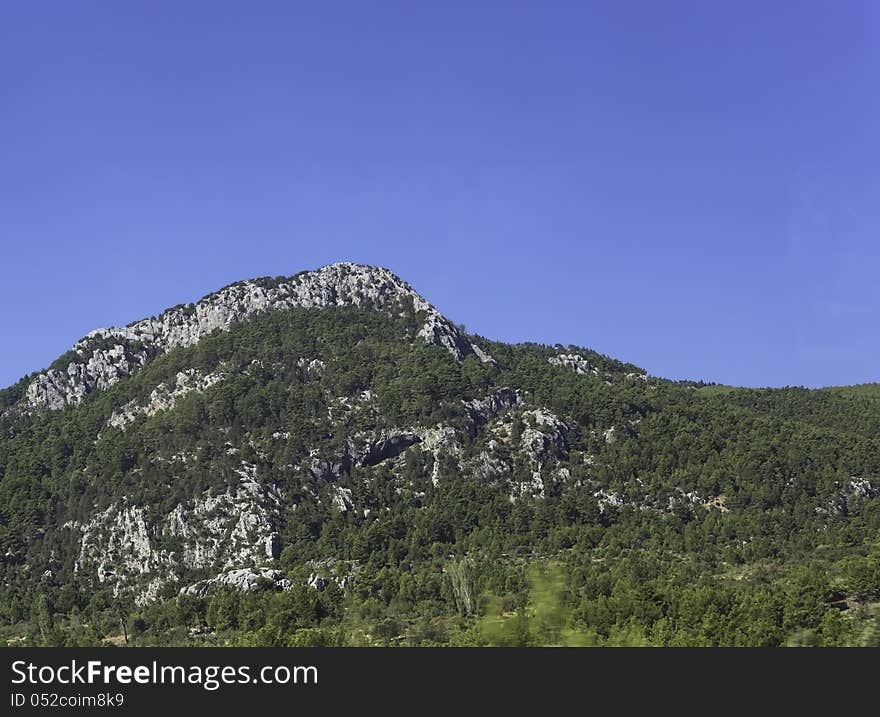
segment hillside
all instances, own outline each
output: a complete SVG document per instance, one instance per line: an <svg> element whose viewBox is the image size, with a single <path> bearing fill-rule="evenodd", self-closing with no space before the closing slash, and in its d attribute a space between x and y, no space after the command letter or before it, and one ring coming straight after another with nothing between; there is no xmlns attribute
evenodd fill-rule
<svg viewBox="0 0 880 717"><path fill-rule="evenodd" d="M879 638L875 604L880 594L880 387L754 390L667 381L588 349L573 346L507 345L467 334L387 269L339 263L291 277L245 281L126 327L93 331L53 364L0 393L0 622L10 644L103 644L109 641L162 645L461 644L868 645Z"/></svg>

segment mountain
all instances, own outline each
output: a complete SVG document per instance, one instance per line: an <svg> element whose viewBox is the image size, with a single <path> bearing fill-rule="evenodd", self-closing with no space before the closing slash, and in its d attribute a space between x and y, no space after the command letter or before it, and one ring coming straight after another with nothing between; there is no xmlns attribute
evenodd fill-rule
<svg viewBox="0 0 880 717"><path fill-rule="evenodd" d="M880 591L880 400L878 387L758 390L663 380L627 363L576 346L508 345L468 335L388 269L341 263L293 276L245 281L125 327L94 330L49 367L0 392L0 630L11 644L340 644L864 644L876 639L878 628L872 606Z"/></svg>
<svg viewBox="0 0 880 717"><path fill-rule="evenodd" d="M233 326L262 313L292 308L320 308L348 306L398 313L407 310L423 314L418 334L427 342L443 347L458 359L475 352L484 362L492 359L485 354L409 286L387 270L339 262L312 272L302 272L290 278L264 279L233 284L197 302L172 308L159 316L135 322L123 328L96 329L81 340L51 368L29 382L21 409L28 412L42 408L56 409L78 404L92 391L105 389L134 372L151 359L176 348L190 346L217 330L227 331Z"/></svg>

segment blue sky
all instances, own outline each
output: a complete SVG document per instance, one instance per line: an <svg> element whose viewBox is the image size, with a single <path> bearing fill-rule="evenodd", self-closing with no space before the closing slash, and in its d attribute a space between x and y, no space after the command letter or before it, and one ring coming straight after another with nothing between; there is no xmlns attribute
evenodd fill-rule
<svg viewBox="0 0 880 717"><path fill-rule="evenodd" d="M92 328L132 321L246 277L289 274L342 259L388 266L467 329L498 340L580 344L643 366L655 375L747 385L827 385L880 380L878 353L880 182L880 4L873 2L369 2L78 2L2 3L0 22L0 386L45 366Z"/></svg>

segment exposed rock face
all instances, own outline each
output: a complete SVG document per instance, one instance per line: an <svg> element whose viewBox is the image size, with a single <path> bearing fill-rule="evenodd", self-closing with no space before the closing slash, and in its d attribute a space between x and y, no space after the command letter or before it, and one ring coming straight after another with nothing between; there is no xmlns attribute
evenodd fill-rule
<svg viewBox="0 0 880 717"><path fill-rule="evenodd" d="M351 467L350 456L344 455L338 460L333 460L315 455L310 460L307 465L306 471L313 481L324 481L332 483L339 479L340 476L350 471Z"/></svg>
<svg viewBox="0 0 880 717"><path fill-rule="evenodd" d="M352 493L351 489L336 485L332 485L331 490L332 500L333 504L338 511L342 513L346 513L353 508Z"/></svg>
<svg viewBox="0 0 880 717"><path fill-rule="evenodd" d="M559 366L570 369L579 374L587 374L598 375L599 370L591 364L587 359L580 355L576 354L558 354L557 356L548 358L550 364Z"/></svg>
<svg viewBox="0 0 880 717"><path fill-rule="evenodd" d="M872 484L868 479L853 477L847 486L845 492L852 497L856 496L867 499L873 498L880 494L880 490L874 488Z"/></svg>
<svg viewBox="0 0 880 717"><path fill-rule="evenodd" d="M421 442L421 437L412 430L398 429L400 430L382 431L376 435L360 434L347 440L340 455L330 458L324 457L314 454L307 463L307 471L313 480L321 480L333 482L356 466L373 466L403 453L408 447Z"/></svg>
<svg viewBox="0 0 880 717"><path fill-rule="evenodd" d="M839 491L833 507L835 511L840 514L845 515L849 512L850 503L855 499L871 499L880 495L880 489L875 488L869 480L862 478L853 477Z"/></svg>
<svg viewBox="0 0 880 717"><path fill-rule="evenodd" d="M522 412L523 419L528 425L522 432L518 448L519 453L524 457L531 474L531 480L519 485L519 494L530 494L543 497L545 493L545 478L551 472L547 469L559 459L567 456L567 447L566 438L570 429L559 417L545 409L535 409Z"/></svg>
<svg viewBox="0 0 880 717"><path fill-rule="evenodd" d="M488 442L486 450L482 451L467 463L467 468L478 480L491 480L512 475L512 462L509 457L504 455L501 444L493 439Z"/></svg>
<svg viewBox="0 0 880 717"><path fill-rule="evenodd" d="M754 460L753 430L772 429L768 446L807 444L837 432L804 425L805 435L790 420L746 420L715 412L713 397L688 399L686 391L586 349L549 350L544 346L498 347L499 365L473 371L476 359L492 360L390 272L351 265L336 265L290 279L238 283L200 301L124 328L95 331L52 369L0 396L0 406L17 399L13 418L32 410L64 409L62 414L39 414L1 423L0 476L10 525L0 525L0 561L9 590L65 596L72 585L83 596L113 592L122 606L179 594L201 598L228 590L260 595L279 607L324 590L321 608L354 583L371 614L395 595L428 599L435 588L451 595L465 616L476 609L458 598L480 582L471 555L488 541L499 548L536 538L535 548L589 550L595 534L597 555L611 558L632 525L677 530L690 519L721 518L738 546L752 539L737 513L766 498L755 477L723 468ZM844 448L817 448L817 457L833 456L832 477L773 460L773 475L786 478L777 515L802 515L805 504L822 516L866 515L880 493L870 437L839 432ZM298 323L254 318L275 309L353 305L386 314L327 313ZM156 356L249 320L228 342L209 339L196 350ZM719 455L720 467L708 478L692 467L704 451ZM443 584L419 577L442 562L449 568ZM376 336L364 335L371 315L385 324ZM436 345L428 362L418 360L422 340ZM696 419L681 435L670 448L669 433ZM387 316L402 315L395 336Z"/></svg>
<svg viewBox="0 0 880 717"><path fill-rule="evenodd" d="M272 532L265 538L264 542L265 556L270 559L276 559L280 557L281 548L280 537L277 532Z"/></svg>
<svg viewBox="0 0 880 717"><path fill-rule="evenodd" d="M261 562L272 553L273 558L280 548L275 527L281 503L281 493L272 487L264 487L255 480L253 465L243 464L240 482L234 488L215 495L207 493L187 505L179 504L166 517L150 522L146 507L114 504L83 525L69 522L66 527L82 532L76 570L94 576L101 583L110 582L117 593L122 587L148 580L148 585L137 594L137 602L144 603L155 597L156 590L164 583L176 580L176 570L206 568L228 569ZM160 548L160 544L167 544L170 539L176 549Z"/></svg>
<svg viewBox="0 0 880 717"><path fill-rule="evenodd" d="M277 488L261 486L255 479L255 468L244 462L240 472L241 480L235 488L216 495L205 495L192 503L189 508L179 503L161 526L161 532L182 542L180 561L187 568L221 567L230 568L265 559L268 545L272 546L278 514L282 498Z"/></svg>
<svg viewBox="0 0 880 717"><path fill-rule="evenodd" d="M359 465L374 466L387 459L396 457L402 453L409 447L422 441L421 437L415 433L407 431L390 434L383 433L374 441L367 444L358 459Z"/></svg>
<svg viewBox="0 0 880 717"><path fill-rule="evenodd" d="M463 403L473 422L478 425L485 423L507 411L520 403L522 399L518 392L508 388L503 388L481 399L477 399L470 401L464 401Z"/></svg>
<svg viewBox="0 0 880 717"><path fill-rule="evenodd" d="M321 455L315 450L302 467L313 481L336 482L341 476L350 472L353 467L373 466L385 461L397 458L412 446L421 444L421 449L434 455L434 474L432 478L436 484L441 455L445 453L457 454L460 446L460 438L456 429L450 426L439 426L401 428L382 431L377 434L357 434L346 441L341 454L333 456ZM478 427L498 417L521 403L522 399L519 393L508 388L503 388L485 397L462 402L471 420L467 430L472 436ZM333 500L342 512L349 510L349 503L337 497ZM361 403L371 398L364 399L362 395L357 401Z"/></svg>
<svg viewBox="0 0 880 717"><path fill-rule="evenodd" d="M102 390L107 388L145 364L148 357L146 353L133 351L123 344L117 344L106 350L99 348L79 354L87 357L80 361L72 362L64 369L52 369L36 376L27 388L24 400L24 410L45 408L52 410L60 409L69 404L78 404L91 390ZM78 348L86 339L77 344Z"/></svg>
<svg viewBox="0 0 880 717"><path fill-rule="evenodd" d="M338 263L280 281L254 280L233 284L197 302L170 309L157 318L145 319L121 328L110 328L93 331L75 345L73 350L79 356L62 369L50 369L35 377L27 389L21 410L57 409L80 402L91 391L105 389L142 366L151 358L175 348L192 345L215 330L227 331L235 324L260 313L297 307L322 308L337 306L354 306L398 315L409 305L422 319L423 323L417 334L427 343L443 347L459 360L472 353L485 362L494 361L406 283L387 269L347 263Z"/></svg>
<svg viewBox="0 0 880 717"><path fill-rule="evenodd" d="M605 489L601 489L593 493L593 495L597 501L600 513L605 513L611 508L616 508L621 506L625 503L624 496L617 492L613 491L606 491Z"/></svg>
<svg viewBox="0 0 880 717"><path fill-rule="evenodd" d="M201 595L223 586L248 591L262 573L249 570L281 555L282 546L279 533L284 511L297 508L276 487L258 482L256 465L241 460L238 482L224 491L207 491L194 499L179 503L166 515L155 515L148 506L117 502L82 525L72 523L67 526L82 533L76 570L100 583L110 583L116 591L133 589L139 604L155 599L162 587L185 576L187 571L208 569L222 574L183 588L188 594ZM300 462L287 468L305 479L300 487L318 503L341 513L368 516L372 508L357 504L355 493L346 481L353 468L367 468L386 463L400 480L397 491L420 490L402 479L406 452L413 448L430 472L428 477L437 486L447 469L479 479L511 485L511 497L545 494L545 481L566 481L568 472L558 467L567 454L568 425L547 409L525 408L520 393L503 387L480 398L462 401L466 420L455 425L394 427L351 434L333 454L314 449ZM202 375L194 371L182 371L170 386L159 385L143 405L128 404L114 415L113 425L126 426L136 415L172 408L179 397L222 380L222 374ZM477 436L481 426L486 426L487 438L484 449L472 455L462 450L469 437ZM373 403L371 392L363 392L335 404L359 410ZM186 453L160 459L172 473L197 457ZM265 439L273 443L289 439L290 433L279 429ZM227 441L225 451L227 456L240 456L240 449ZM251 442L250 448L261 455L261 447Z"/></svg>
<svg viewBox="0 0 880 717"><path fill-rule="evenodd" d="M297 365L308 373L319 376L321 375L326 367L324 361L320 359L307 359L302 357L297 360Z"/></svg>
<svg viewBox="0 0 880 717"><path fill-rule="evenodd" d="M353 397L344 396L336 397L328 408L328 417L331 422L336 423L346 423L353 417L367 412L372 416L378 418L379 412L374 400L373 392L368 389Z"/></svg>
<svg viewBox="0 0 880 717"><path fill-rule="evenodd" d="M138 405L133 402L126 404L119 410L114 412L108 421L109 426L121 428L132 422L140 415L151 416L161 411L171 410L182 397L194 391L201 392L225 379L225 373L211 373L203 375L197 369L188 369L177 374L175 382L169 385L161 383L152 391L148 400L144 405Z"/></svg>
<svg viewBox="0 0 880 717"><path fill-rule="evenodd" d="M223 572L212 578L189 585L180 589L178 594L204 597L220 590L231 590L244 593L249 593L267 590L279 592L292 590L293 582L280 571L269 567L257 567L232 570ZM355 579L353 573L336 576L322 575L313 571L305 582L306 586L321 592L333 584L344 590L350 587Z"/></svg>
<svg viewBox="0 0 880 717"><path fill-rule="evenodd" d="M461 439L455 428L443 424L435 427L422 429L420 433L422 441L419 447L421 451L430 454L433 464L430 479L435 488L439 483L441 476L441 467L445 456L457 458L462 450Z"/></svg>
<svg viewBox="0 0 880 717"><path fill-rule="evenodd" d="M208 595L220 589L227 589L247 593L270 589L277 591L287 591L291 589L293 583L279 571L265 567L259 568L249 568L233 570L222 573L213 578L184 587L178 592L182 595L190 595L201 597Z"/></svg>
<svg viewBox="0 0 880 717"><path fill-rule="evenodd" d="M600 433L606 443L613 443L622 437L625 438L629 438L637 436L636 423L631 421L630 423L622 426L612 426Z"/></svg>
<svg viewBox="0 0 880 717"><path fill-rule="evenodd" d="M353 575L346 575L335 577L326 577L313 572L309 577L307 583L308 586L320 592L324 591L328 587L334 583L344 590L350 587L353 583Z"/></svg>
<svg viewBox="0 0 880 717"><path fill-rule="evenodd" d="M534 424L534 428L530 427L523 429L521 440L521 451L536 465L542 465L551 456L564 455L566 448L566 436L569 430L568 426L553 413L545 409L535 409L523 413L524 418Z"/></svg>
<svg viewBox="0 0 880 717"><path fill-rule="evenodd" d="M730 511L725 504L727 498L723 495L716 496L710 495L706 496L695 490L686 491L680 487L675 487L670 495L666 497L665 508L659 498L648 496L637 506L641 509L652 510L665 510L673 513L680 505L699 506L707 510L717 510L722 513L726 513Z"/></svg>
<svg viewBox="0 0 880 717"><path fill-rule="evenodd" d="M78 572L93 571L100 583L112 581L117 584L133 577L160 571L171 563L171 556L165 551L154 550L151 538L153 531L148 528L143 507L112 505L83 526L68 523L67 527L82 530L82 536L79 555L75 567Z"/></svg>
<svg viewBox="0 0 880 717"><path fill-rule="evenodd" d="M513 393L500 403L494 403L499 415L492 416L495 410L486 410L480 422L487 422L489 438L483 450L466 459L461 456L460 441L447 434L441 434L443 441L431 442L431 448L437 457L444 455L440 448L449 446L445 454L457 462L462 473L480 480L508 482L511 488L510 499L514 500L525 495L541 496L545 494L545 480L568 482L570 475L568 469L558 469L559 461L568 457L567 439L570 428L553 413L545 409L522 409L519 405L522 397ZM435 485L440 477L437 471L437 461L433 478ZM485 399L480 402L484 407L492 403ZM514 429L514 421L520 421L520 429ZM499 399L497 393L490 398ZM423 449L429 445L426 439Z"/></svg>
<svg viewBox="0 0 880 717"><path fill-rule="evenodd" d="M421 439L420 449L433 457L431 480L433 485L437 486L441 478L441 467L446 456L458 462L462 447L462 437L456 429L447 425L432 426L415 429ZM467 431L471 436L475 435L479 426L484 425L507 413L522 403L522 397L517 391L504 387L482 398L462 402L470 420ZM491 448L488 452L484 451L466 465L465 469L471 471L480 479L489 479L510 473L510 464L496 455Z"/></svg>

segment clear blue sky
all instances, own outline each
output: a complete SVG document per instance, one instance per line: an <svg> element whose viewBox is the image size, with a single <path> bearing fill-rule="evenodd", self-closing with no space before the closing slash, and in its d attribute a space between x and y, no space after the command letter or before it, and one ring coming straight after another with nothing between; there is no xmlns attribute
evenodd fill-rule
<svg viewBox="0 0 880 717"><path fill-rule="evenodd" d="M750 385L824 385L880 380L878 313L880 309L880 2L652 2L169 2L3 2L0 10L0 386L45 366L94 327L127 323L245 277L289 274L342 259L389 266L467 329L499 340L577 343L641 365L656 375Z"/></svg>

